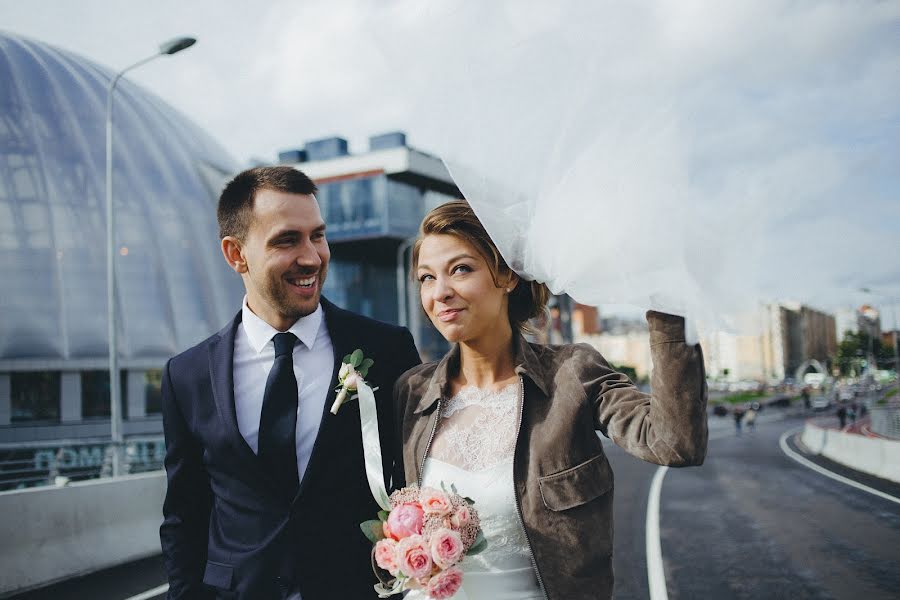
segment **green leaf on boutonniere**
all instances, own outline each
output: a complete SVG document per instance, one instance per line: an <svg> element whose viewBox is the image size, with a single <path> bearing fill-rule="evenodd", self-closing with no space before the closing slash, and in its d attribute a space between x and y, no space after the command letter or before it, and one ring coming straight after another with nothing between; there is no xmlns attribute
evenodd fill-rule
<svg viewBox="0 0 900 600"><path fill-rule="evenodd" d="M387 521L389 515L388 511L383 510L378 512L378 517L381 522L383 522Z"/></svg>
<svg viewBox="0 0 900 600"><path fill-rule="evenodd" d="M363 361L364 356L361 349L356 349L350 356L350 362L355 369L359 367Z"/></svg>
<svg viewBox="0 0 900 600"><path fill-rule="evenodd" d="M487 540L481 531L479 531L475 541L468 551L466 552L466 556L472 556L482 552L487 548L488 544Z"/></svg>
<svg viewBox="0 0 900 600"><path fill-rule="evenodd" d="M384 538L383 527L381 520L369 520L360 524L360 527L364 535L374 544Z"/></svg>
<svg viewBox="0 0 900 600"><path fill-rule="evenodd" d="M360 366L360 370L364 370L363 369L367 370L371 368L374 364L374 360L370 358L365 358L362 362Z"/></svg>
<svg viewBox="0 0 900 600"><path fill-rule="evenodd" d="M345 355L342 360L342 363L349 364L351 363L351 355L349 354L347 355Z"/></svg>

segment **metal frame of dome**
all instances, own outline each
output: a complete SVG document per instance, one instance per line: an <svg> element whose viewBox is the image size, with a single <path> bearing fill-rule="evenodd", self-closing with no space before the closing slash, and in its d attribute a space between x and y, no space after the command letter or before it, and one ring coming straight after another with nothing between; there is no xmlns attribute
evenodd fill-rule
<svg viewBox="0 0 900 600"><path fill-rule="evenodd" d="M103 368L107 358L105 271L104 156L105 94L112 72L74 54L14 35L0 32L0 94L0 279L5 290L0 300L0 370ZM124 368L158 368L165 359L219 329L236 310L243 290L239 279L230 272L219 254L215 216L216 197L223 183L238 166L206 133L158 98L125 79L116 91L114 143L114 194L117 210L116 268L119 317L119 353Z"/></svg>

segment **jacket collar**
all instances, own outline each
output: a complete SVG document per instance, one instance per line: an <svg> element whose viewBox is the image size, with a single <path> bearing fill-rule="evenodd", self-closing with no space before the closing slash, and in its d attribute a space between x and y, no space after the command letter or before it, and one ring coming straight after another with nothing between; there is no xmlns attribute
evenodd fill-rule
<svg viewBox="0 0 900 600"><path fill-rule="evenodd" d="M458 373L460 364L460 351L459 344L453 344L452 348L438 363L426 388L414 412L421 413L429 409L445 393L450 375ZM521 376L528 377L547 397L550 385L544 366L539 359L532 346L521 333L513 333L515 372Z"/></svg>

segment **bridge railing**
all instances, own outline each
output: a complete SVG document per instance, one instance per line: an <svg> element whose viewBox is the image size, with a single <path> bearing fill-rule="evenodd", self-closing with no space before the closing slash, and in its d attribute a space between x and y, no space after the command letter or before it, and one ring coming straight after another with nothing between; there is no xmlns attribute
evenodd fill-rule
<svg viewBox="0 0 900 600"><path fill-rule="evenodd" d="M871 422L869 429L874 433L890 439L900 440L900 406L879 406L870 409Z"/></svg>
<svg viewBox="0 0 900 600"><path fill-rule="evenodd" d="M23 445L0 447L0 491L20 489L107 477L112 475L113 445L108 441L94 441L60 442L51 444L43 443L34 443ZM162 469L165 456L165 443L161 435L130 439L124 443L124 474L144 473Z"/></svg>

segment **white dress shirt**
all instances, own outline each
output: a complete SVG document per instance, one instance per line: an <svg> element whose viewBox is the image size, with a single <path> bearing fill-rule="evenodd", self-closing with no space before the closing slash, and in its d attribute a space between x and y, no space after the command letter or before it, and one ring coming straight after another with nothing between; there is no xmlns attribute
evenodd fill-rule
<svg viewBox="0 0 900 600"><path fill-rule="evenodd" d="M298 480L302 481L320 425L334 369L333 346L325 324L323 311L320 304L314 312L296 321L288 330L299 338L293 349L293 366L298 388L298 409L295 435L298 471ZM242 310L242 320L236 333L233 364L235 408L239 431L254 453L258 453L258 436L264 392L269 373L274 364L275 352L272 336L280 332L250 311L245 295Z"/></svg>

